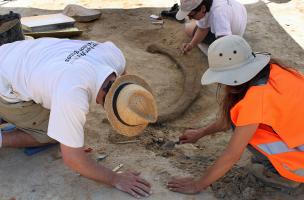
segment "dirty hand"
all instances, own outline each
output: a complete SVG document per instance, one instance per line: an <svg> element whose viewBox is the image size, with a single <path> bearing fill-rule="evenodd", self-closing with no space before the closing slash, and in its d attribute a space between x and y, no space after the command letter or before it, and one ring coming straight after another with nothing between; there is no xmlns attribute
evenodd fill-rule
<svg viewBox="0 0 304 200"><path fill-rule="evenodd" d="M140 173L136 172L122 172L124 173L116 174L116 175L113 181L113 186L118 189L125 192L130 194L131 195L136 198L145 197L151 196L149 195L153 192L151 192L151 185L145 180L139 177Z"/></svg>
<svg viewBox="0 0 304 200"><path fill-rule="evenodd" d="M185 54L193 49L193 45L190 43L183 43L181 48L182 54Z"/></svg>
<svg viewBox="0 0 304 200"><path fill-rule="evenodd" d="M179 138L179 140L181 144L190 143L196 143L201 137L200 132L198 130L194 129L189 129L185 131Z"/></svg>
<svg viewBox="0 0 304 200"><path fill-rule="evenodd" d="M199 183L192 178L190 177L186 177L184 178L177 178L173 179L167 183L167 186L170 191L182 193L189 194L194 194L198 193L202 191L199 186Z"/></svg>

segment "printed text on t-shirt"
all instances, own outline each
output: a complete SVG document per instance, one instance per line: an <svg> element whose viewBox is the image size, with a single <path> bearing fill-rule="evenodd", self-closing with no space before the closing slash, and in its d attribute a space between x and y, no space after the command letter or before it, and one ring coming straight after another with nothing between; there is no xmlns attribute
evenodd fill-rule
<svg viewBox="0 0 304 200"><path fill-rule="evenodd" d="M98 43L94 42L89 42L87 43L77 50L75 50L70 54L69 55L65 60L65 62L71 62L71 60L75 61L76 60L84 56L85 56L92 50L97 46L98 46Z"/></svg>

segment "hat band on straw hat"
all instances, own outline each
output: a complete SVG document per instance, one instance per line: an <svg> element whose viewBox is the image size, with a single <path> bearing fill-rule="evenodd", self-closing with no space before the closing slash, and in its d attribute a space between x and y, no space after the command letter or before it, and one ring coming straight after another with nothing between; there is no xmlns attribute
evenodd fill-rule
<svg viewBox="0 0 304 200"><path fill-rule="evenodd" d="M113 96L113 102L112 104L114 113L118 120L123 124L127 126L139 126L137 125L132 125L128 124L121 119L117 109L117 103L118 97L122 89L128 85L133 84L131 83L125 83L121 85L116 89L116 90Z"/></svg>
<svg viewBox="0 0 304 200"><path fill-rule="evenodd" d="M155 100L151 88L145 80L135 75L124 75L117 78L114 82L106 96L104 107L108 119L113 128L120 134L130 137L135 136L143 132L143 131L147 126L150 122L155 122L157 118L157 109ZM153 117L150 120L150 115Z"/></svg>

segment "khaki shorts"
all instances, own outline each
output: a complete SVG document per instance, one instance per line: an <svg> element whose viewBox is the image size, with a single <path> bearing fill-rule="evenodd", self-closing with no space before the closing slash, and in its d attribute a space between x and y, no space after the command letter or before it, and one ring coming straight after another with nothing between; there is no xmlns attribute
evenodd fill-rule
<svg viewBox="0 0 304 200"><path fill-rule="evenodd" d="M7 102L0 97L0 117L6 121L15 125L19 129L25 132L35 138L38 142L43 143L56 142L47 135L47 131L50 112L48 109L43 108L40 104L36 104L35 102L31 101L24 102L12 103Z"/></svg>

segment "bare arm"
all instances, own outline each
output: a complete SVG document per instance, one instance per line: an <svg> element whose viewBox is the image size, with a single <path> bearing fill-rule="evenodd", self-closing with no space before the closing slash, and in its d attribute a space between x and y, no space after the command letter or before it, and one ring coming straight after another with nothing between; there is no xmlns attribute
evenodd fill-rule
<svg viewBox="0 0 304 200"><path fill-rule="evenodd" d="M197 45L204 40L208 33L210 28L199 28L198 26L197 30L194 35L190 43L193 47Z"/></svg>
<svg viewBox="0 0 304 200"><path fill-rule="evenodd" d="M182 53L186 53L190 51L197 45L204 40L204 39L207 35L209 31L209 28L199 28L198 26L197 30L194 35L190 43L185 43L183 44L181 49L182 51Z"/></svg>
<svg viewBox="0 0 304 200"><path fill-rule="evenodd" d="M191 129L187 130L181 135L179 139L181 143L194 143L198 141L201 138L208 135L215 134L215 133L228 130L230 127L226 125L222 119L223 118L218 118L218 119L205 127L197 129Z"/></svg>
<svg viewBox="0 0 304 200"><path fill-rule="evenodd" d="M244 150L258 127L258 124L251 124L253 125L248 125L235 128L235 132L230 140L227 148L217 160L214 165L209 168L200 179L196 181L197 180L187 178L181 179L177 179L173 180L168 183L168 188L173 191L185 193L196 193L201 191L217 180L224 175L227 171L231 169L234 164L238 162Z"/></svg>
<svg viewBox="0 0 304 200"><path fill-rule="evenodd" d="M225 131L229 130L230 127L226 124L222 118L217 118L217 120L205 127L198 129L198 130L203 138L205 136L207 135L211 135L214 134L218 132Z"/></svg>
<svg viewBox="0 0 304 200"><path fill-rule="evenodd" d="M150 195L151 191L151 187L149 183L143 179L139 177L139 173L129 172L118 174L109 169L98 164L86 155L82 148L72 148L61 144L61 148L63 159L65 164L73 170L79 173L83 176L96 181L104 183L108 185L116 187L118 189L128 193L137 198L141 196L146 197Z"/></svg>
<svg viewBox="0 0 304 200"><path fill-rule="evenodd" d="M256 131L258 127L258 124L251 124L253 125L249 125L238 127L236 128L234 133L230 140L230 141L227 148L217 160L214 165L209 168L200 179L198 182L199 184L199 188L203 189L205 188L217 180L221 177L228 171L232 168L234 164L236 164L239 160L249 142Z"/></svg>
<svg viewBox="0 0 304 200"><path fill-rule="evenodd" d="M86 155L82 148L72 148L61 144L61 148L63 159L65 164L73 170L86 177L96 181L104 183L108 185L113 185L113 180L116 175L117 174L112 171L100 165L99 165Z"/></svg>

